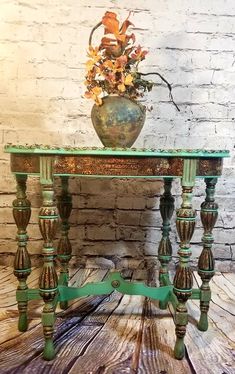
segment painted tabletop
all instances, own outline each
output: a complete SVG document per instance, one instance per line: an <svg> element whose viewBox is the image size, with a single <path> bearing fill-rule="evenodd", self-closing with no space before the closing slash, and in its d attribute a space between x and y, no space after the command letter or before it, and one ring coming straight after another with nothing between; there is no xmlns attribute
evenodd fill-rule
<svg viewBox="0 0 235 374"><path fill-rule="evenodd" d="M134 156L143 157L180 157L213 158L220 158L229 157L229 150L218 150L196 149L163 149L141 148L115 148L83 147L75 147L63 146L65 147L52 146L33 144L35 145L19 145L7 144L4 149L6 153L17 154L36 154L69 155L106 156L125 156L136 157Z"/></svg>

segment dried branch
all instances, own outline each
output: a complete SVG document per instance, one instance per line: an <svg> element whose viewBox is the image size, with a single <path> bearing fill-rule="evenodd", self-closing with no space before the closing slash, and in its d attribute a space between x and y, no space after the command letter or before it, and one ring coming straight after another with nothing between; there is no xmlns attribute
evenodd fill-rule
<svg viewBox="0 0 235 374"><path fill-rule="evenodd" d="M139 72L137 73L141 76L155 75L159 76L164 83L166 83L167 86L169 90L169 96L171 101L174 105L178 111L180 111L179 107L178 107L173 98L172 92L172 88L168 81L160 74L156 72L144 73Z"/></svg>
<svg viewBox="0 0 235 374"><path fill-rule="evenodd" d="M102 21L100 21L97 25L92 28L89 38L89 46L91 46L92 41L92 37L95 30L102 25Z"/></svg>

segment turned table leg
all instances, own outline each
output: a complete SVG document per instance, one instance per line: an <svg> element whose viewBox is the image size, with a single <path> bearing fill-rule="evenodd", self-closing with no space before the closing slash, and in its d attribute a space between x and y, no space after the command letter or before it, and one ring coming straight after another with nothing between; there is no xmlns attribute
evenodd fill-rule
<svg viewBox="0 0 235 374"><path fill-rule="evenodd" d="M170 230L171 230L170 225L170 221L172 217L174 210L174 198L171 193L172 182L173 178L164 178L164 192L160 199L160 211L163 222L162 229L162 238L159 244L158 251L158 258L160 262L160 266L159 277L160 286L164 286L164 276L169 278L168 269L168 265L172 257L172 248L169 236ZM159 301L159 307L162 309L166 309L167 303L163 301Z"/></svg>
<svg viewBox="0 0 235 374"><path fill-rule="evenodd" d="M42 192L43 204L39 213L39 223L40 231L44 241L42 252L44 262L42 272L39 281L40 294L44 300L45 304L43 309L42 320L45 342L43 355L44 359L49 360L53 359L55 357L55 353L53 341L53 337L55 316L55 311L58 288L57 290L58 281L54 263L54 259L56 254L53 245L53 240L55 236L57 226L58 218L57 210L54 198L53 181L53 174L52 170L53 164L53 158L49 156L40 156L40 180L42 188Z"/></svg>
<svg viewBox="0 0 235 374"><path fill-rule="evenodd" d="M203 249L199 258L198 265L198 273L202 280L201 290L200 305L201 314L200 319L198 325L199 330L204 331L208 330L208 318L207 314L209 309L209 304L211 297L211 293L209 283L214 274L214 260L211 248L213 243L213 236L212 231L216 222L218 215L218 205L215 201L214 197L215 191L215 187L217 180L216 178L205 178L206 188L206 196L205 200L201 205L201 219L204 230L204 233L202 239L203 245Z"/></svg>
<svg viewBox="0 0 235 374"><path fill-rule="evenodd" d="M14 264L14 275L18 278L19 284L17 290L17 298L18 302L19 318L18 327L19 331L27 331L27 310L28 298L27 291L28 287L26 282L27 278L31 271L31 267L30 258L27 249L27 242L28 238L26 229L30 219L31 213L31 206L30 202L26 197L26 187L27 175L16 175L17 189L16 198L13 202L13 213L14 219L18 229L17 233L18 247L15 257Z"/></svg>
<svg viewBox="0 0 235 374"><path fill-rule="evenodd" d="M61 266L60 273L59 284L62 285L68 286L69 274L69 270L68 268L72 250L70 241L68 237L69 230L70 226L69 223L69 219L72 209L72 199L71 195L68 191L68 183L69 177L61 177L62 187L62 192L58 199L57 205L61 220L61 235L58 246L57 253L57 257L59 261ZM68 301L60 302L60 306L62 309L66 309L68 305Z"/></svg>
<svg viewBox="0 0 235 374"><path fill-rule="evenodd" d="M179 262L174 279L174 286L173 290L178 300L178 304L176 308L175 322L176 326L176 342L174 352L176 359L183 359L185 353L184 338L188 321L188 316L186 303L189 297L191 296L193 283L192 272L189 266L189 259L191 255L190 245L190 241L193 235L195 224L196 213L192 206L192 197L193 187L195 183L196 165L196 160L192 159L186 159L184 162L184 168L182 182L182 203L181 207L177 212L176 226L180 241L180 247L178 252L179 258Z"/></svg>

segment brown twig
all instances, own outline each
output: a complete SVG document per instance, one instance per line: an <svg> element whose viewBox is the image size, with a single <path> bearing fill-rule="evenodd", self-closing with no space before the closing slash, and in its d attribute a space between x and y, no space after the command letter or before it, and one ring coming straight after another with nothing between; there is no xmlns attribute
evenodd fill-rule
<svg viewBox="0 0 235 374"><path fill-rule="evenodd" d="M167 86L169 90L169 94L171 102L172 102L178 111L180 111L179 107L178 107L173 98L172 92L172 88L168 81L160 74L156 72L144 73L138 72L138 74L143 76L154 75L158 75L164 83L166 83Z"/></svg>
<svg viewBox="0 0 235 374"><path fill-rule="evenodd" d="M89 46L91 46L92 41L92 37L95 30L102 25L102 21L100 21L97 25L92 28L89 38Z"/></svg>

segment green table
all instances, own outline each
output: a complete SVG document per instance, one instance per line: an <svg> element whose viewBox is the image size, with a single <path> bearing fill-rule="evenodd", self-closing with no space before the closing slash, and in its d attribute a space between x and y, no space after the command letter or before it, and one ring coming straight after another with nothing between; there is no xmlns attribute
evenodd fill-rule
<svg viewBox="0 0 235 374"><path fill-rule="evenodd" d="M214 274L214 263L212 251L213 238L212 231L218 215L218 206L214 199L215 187L218 178L222 172L223 158L229 156L228 151L189 150L107 149L89 148L57 148L38 146L19 146L7 145L4 150L11 154L11 170L15 174L17 185L16 198L13 202L13 213L17 228L18 247L15 258L14 272L20 282L16 293L19 312L19 331L27 330L27 305L29 300L43 298L45 303L42 315L42 321L45 339L44 358L49 361L55 357L53 338L56 305L59 301L62 308L67 308L68 301L82 296L108 294L114 290L131 295L143 295L159 301L159 308L165 309L169 301L175 309L176 342L174 352L176 358L182 359L185 353L184 340L188 318L186 302L189 298L200 300L201 316L197 326L204 332L208 327L207 315L211 298L209 282ZM164 183L164 192L160 199L160 210L162 218L162 235L158 249L158 256L160 263L159 277L160 287L149 287L142 283L125 281L118 272L112 272L103 282L89 283L82 287L68 287L69 273L68 268L72 250L68 235L69 231L69 218L72 208L72 200L68 188L69 176L123 177L132 178L161 178ZM31 270L30 259L27 249L27 226L30 220L31 205L26 195L26 182L29 175L39 175L42 194L42 206L39 212L39 227L44 242L42 250L44 263L39 281L39 289L28 289L27 278ZM196 213L192 206L193 190L196 178L204 179L206 186L205 200L201 205L201 218L204 231L202 240L203 246L198 263L198 272L202 280L201 288L193 289L192 273L189 263L191 253L190 242L194 231ZM180 241L178 253L179 257L179 264L172 284L169 278L168 267L172 254L172 249L169 236L171 219L174 209L174 199L171 193L172 180L180 177L182 188L182 205L177 211L176 225ZM54 176L61 177L62 192L56 203L54 193L53 182ZM61 235L57 250L53 246L58 220L58 212L61 220ZM55 270L54 262L56 255L61 265L59 279Z"/></svg>

